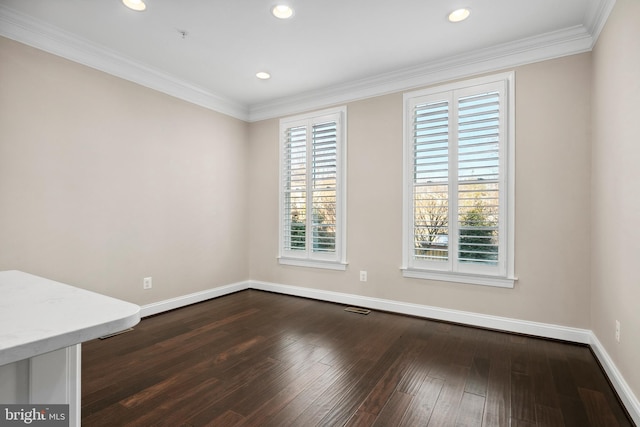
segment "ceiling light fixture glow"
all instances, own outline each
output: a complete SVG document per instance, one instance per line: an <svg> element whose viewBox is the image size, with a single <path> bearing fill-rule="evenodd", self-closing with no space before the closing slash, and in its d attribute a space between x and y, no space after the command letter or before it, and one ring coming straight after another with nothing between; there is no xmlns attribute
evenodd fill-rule
<svg viewBox="0 0 640 427"><path fill-rule="evenodd" d="M271 11L274 16L280 19L288 19L292 17L294 13L294 12L293 8L285 4L279 4L275 6L274 6Z"/></svg>
<svg viewBox="0 0 640 427"><path fill-rule="evenodd" d="M143 11L146 9L146 5L143 0L122 0L123 4L127 7L133 10L138 11Z"/></svg>
<svg viewBox="0 0 640 427"><path fill-rule="evenodd" d="M468 9L462 8L454 11L449 14L448 18L450 22L454 23L463 21L468 18L470 14L470 10Z"/></svg>
<svg viewBox="0 0 640 427"><path fill-rule="evenodd" d="M267 72L263 72L265 71L256 73L256 76L258 79L265 80L269 79L272 76Z"/></svg>

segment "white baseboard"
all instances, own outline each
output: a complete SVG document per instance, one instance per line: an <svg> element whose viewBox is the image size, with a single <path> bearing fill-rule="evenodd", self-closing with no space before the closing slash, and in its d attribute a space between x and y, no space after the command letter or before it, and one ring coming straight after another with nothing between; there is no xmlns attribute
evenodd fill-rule
<svg viewBox="0 0 640 427"><path fill-rule="evenodd" d="M617 392L624 405L635 424L640 426L640 402L636 397L631 389L626 382L607 352L594 333L592 331L590 345L594 353L600 362L607 375Z"/></svg>
<svg viewBox="0 0 640 427"><path fill-rule="evenodd" d="M593 332L589 330L509 318L396 301L302 287L259 281L249 280L146 305L141 307L141 317L144 317L247 289L255 289L353 306L457 323L504 331L567 341L590 345L634 422L640 426L640 403Z"/></svg>
<svg viewBox="0 0 640 427"><path fill-rule="evenodd" d="M245 281L206 290L182 296L141 306L140 313L141 317L147 317L156 314L168 311L193 304L247 289L249 288L249 281Z"/></svg>
<svg viewBox="0 0 640 427"><path fill-rule="evenodd" d="M344 304L414 316L439 320L492 329L556 339L587 344L591 342L591 331L589 330L568 327L475 313L423 305L335 292L257 281L250 281L250 288Z"/></svg>

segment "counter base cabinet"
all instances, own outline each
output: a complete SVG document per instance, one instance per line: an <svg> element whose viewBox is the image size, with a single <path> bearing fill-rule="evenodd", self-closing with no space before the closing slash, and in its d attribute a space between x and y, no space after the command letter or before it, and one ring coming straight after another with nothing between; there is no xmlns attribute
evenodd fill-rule
<svg viewBox="0 0 640 427"><path fill-rule="evenodd" d="M69 404L69 426L80 426L81 368L81 343L37 356L27 359L0 366L0 404Z"/></svg>
<svg viewBox="0 0 640 427"><path fill-rule="evenodd" d="M140 306L41 277L15 270L0 271L0 378L0 404L50 405L69 404L69 427L80 426L81 394L81 343L131 328L140 321Z"/></svg>
<svg viewBox="0 0 640 427"><path fill-rule="evenodd" d="M23 360L11 363L0 366L0 404L11 404L29 402L29 360Z"/></svg>

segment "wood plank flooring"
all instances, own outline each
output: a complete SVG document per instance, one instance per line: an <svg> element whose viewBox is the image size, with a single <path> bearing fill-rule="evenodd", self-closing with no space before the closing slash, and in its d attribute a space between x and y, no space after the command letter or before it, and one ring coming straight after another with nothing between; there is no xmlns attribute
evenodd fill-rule
<svg viewBox="0 0 640 427"><path fill-rule="evenodd" d="M133 331L104 340L95 340L82 345L82 426L487 426L577 426L633 426L588 347L373 311L368 315L349 313L340 305L252 290L248 290L144 319Z"/></svg>

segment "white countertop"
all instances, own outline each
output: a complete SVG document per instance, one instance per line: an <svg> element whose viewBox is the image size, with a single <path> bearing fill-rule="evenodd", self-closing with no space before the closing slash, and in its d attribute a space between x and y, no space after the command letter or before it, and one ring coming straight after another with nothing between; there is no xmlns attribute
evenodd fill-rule
<svg viewBox="0 0 640 427"><path fill-rule="evenodd" d="M0 271L0 366L124 330L137 324L140 319L140 307L137 305L19 271Z"/></svg>

